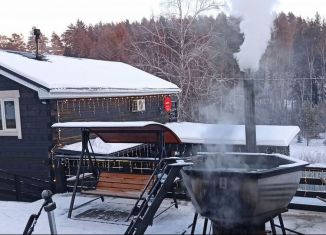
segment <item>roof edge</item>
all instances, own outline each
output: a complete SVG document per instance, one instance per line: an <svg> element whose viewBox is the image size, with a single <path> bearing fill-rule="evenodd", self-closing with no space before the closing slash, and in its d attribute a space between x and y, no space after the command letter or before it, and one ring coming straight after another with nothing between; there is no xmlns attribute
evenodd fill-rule
<svg viewBox="0 0 326 235"><path fill-rule="evenodd" d="M54 92L50 91L50 92L43 90L39 89L38 94L40 99L59 99L80 98L85 98L116 97L137 96L157 95L161 95L176 94L180 93L180 89L168 89L148 90L128 90L122 89L124 90L115 89L111 91L78 91L74 90L73 92L68 90L66 91Z"/></svg>
<svg viewBox="0 0 326 235"><path fill-rule="evenodd" d="M47 87L28 78L11 70L0 65L0 74L1 74L14 81L20 84L36 91L40 90L38 89L43 89L49 91L51 90Z"/></svg>
<svg viewBox="0 0 326 235"><path fill-rule="evenodd" d="M112 97L135 96L155 95L176 94L181 92L180 88L164 89L156 89L158 90L153 89L135 90L116 89L109 91L110 90L104 91L80 91L74 89L70 90L60 91L52 91L48 88L27 78L8 69L0 65L0 73L7 78L24 86L38 92L39 99L56 99L79 98L83 98L106 97Z"/></svg>

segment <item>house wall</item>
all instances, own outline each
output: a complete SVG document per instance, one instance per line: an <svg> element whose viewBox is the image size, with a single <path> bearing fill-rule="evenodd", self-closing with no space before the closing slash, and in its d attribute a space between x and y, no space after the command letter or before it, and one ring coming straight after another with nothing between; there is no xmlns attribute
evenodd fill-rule
<svg viewBox="0 0 326 235"><path fill-rule="evenodd" d="M20 113L22 133L22 140L15 137L0 136L0 168L13 173L45 179L50 179L50 150L57 144L62 144L71 143L80 140L80 130L76 129L52 130L51 125L57 122L80 121L154 121L163 123L177 120L176 108L177 102L173 104L173 111L170 113L165 112L163 106L163 95L142 96L136 97L107 98L75 99L50 100L44 101L39 100L37 92L19 84L1 75L0 76L0 90L19 90ZM131 112L131 100L143 98L146 100L146 110L143 112ZM171 96L174 101L178 101L176 96Z"/></svg>
<svg viewBox="0 0 326 235"><path fill-rule="evenodd" d="M0 75L0 90L19 90L20 94L19 103L20 101L20 111L22 134L22 140L15 137L0 136L0 169L6 170L13 173L45 179L50 179L49 162L49 151L52 145L52 133L50 119L50 105L41 103L36 92Z"/></svg>
<svg viewBox="0 0 326 235"><path fill-rule="evenodd" d="M170 95L173 101L173 110L169 113L164 111L163 102L164 95L153 95L151 96L139 96L131 97L109 98L73 99L55 100L51 101L51 113L53 122L86 121L154 121L164 123L171 121L177 121L177 96ZM68 144L80 140L80 129L62 128L54 131L53 138L58 145ZM145 99L145 104L146 110L142 112L132 112L131 109L132 100L136 99Z"/></svg>

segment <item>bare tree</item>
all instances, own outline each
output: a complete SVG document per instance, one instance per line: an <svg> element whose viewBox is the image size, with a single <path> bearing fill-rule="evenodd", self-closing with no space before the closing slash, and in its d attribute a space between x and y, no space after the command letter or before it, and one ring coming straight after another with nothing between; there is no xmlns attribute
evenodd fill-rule
<svg viewBox="0 0 326 235"><path fill-rule="evenodd" d="M216 55L212 47L213 31L213 25L208 25L202 28L200 32L195 31L195 27L201 14L208 11L219 9L219 4L212 0L170 0L163 3L169 9L167 18L163 17L156 21L152 20L145 22L139 25L139 29L143 32L143 37L131 38L131 49L134 55L133 61L136 66L153 73L178 85L182 91L179 100L179 120L191 120L193 112L191 109L196 106L195 102L197 102L204 97L209 95L213 76L213 62Z"/></svg>

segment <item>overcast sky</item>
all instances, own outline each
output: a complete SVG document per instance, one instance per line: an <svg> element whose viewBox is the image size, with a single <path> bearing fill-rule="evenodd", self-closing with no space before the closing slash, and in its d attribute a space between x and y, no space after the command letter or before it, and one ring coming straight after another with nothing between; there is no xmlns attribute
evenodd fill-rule
<svg viewBox="0 0 326 235"><path fill-rule="evenodd" d="M79 18L87 24L95 24L101 21L105 23L121 21L127 19L131 21L140 20L144 17L148 18L154 15L160 15L160 0L27 0L2 0L0 7L0 34L9 36L13 33L22 33L26 37L33 26L40 28L43 34L49 37L54 30L59 34L66 30L67 26L71 23L75 23ZM304 17L313 17L317 11L326 19L326 0L280 0L276 8L276 12L283 11L287 12L290 11L296 15L300 15Z"/></svg>

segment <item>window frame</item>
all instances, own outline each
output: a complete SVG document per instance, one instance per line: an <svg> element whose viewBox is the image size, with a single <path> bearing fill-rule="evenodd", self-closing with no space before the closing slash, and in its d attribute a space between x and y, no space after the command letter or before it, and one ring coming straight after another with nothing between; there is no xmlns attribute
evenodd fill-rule
<svg viewBox="0 0 326 235"><path fill-rule="evenodd" d="M19 100L20 96L19 90L3 90L5 91L0 90L0 99L1 113L0 111L2 125L2 129L0 129L0 137L3 136L16 136L19 138L17 139L22 139L21 123L20 112ZM7 101L12 101L14 102L15 120L16 128L6 128L6 126L5 105L3 104Z"/></svg>

